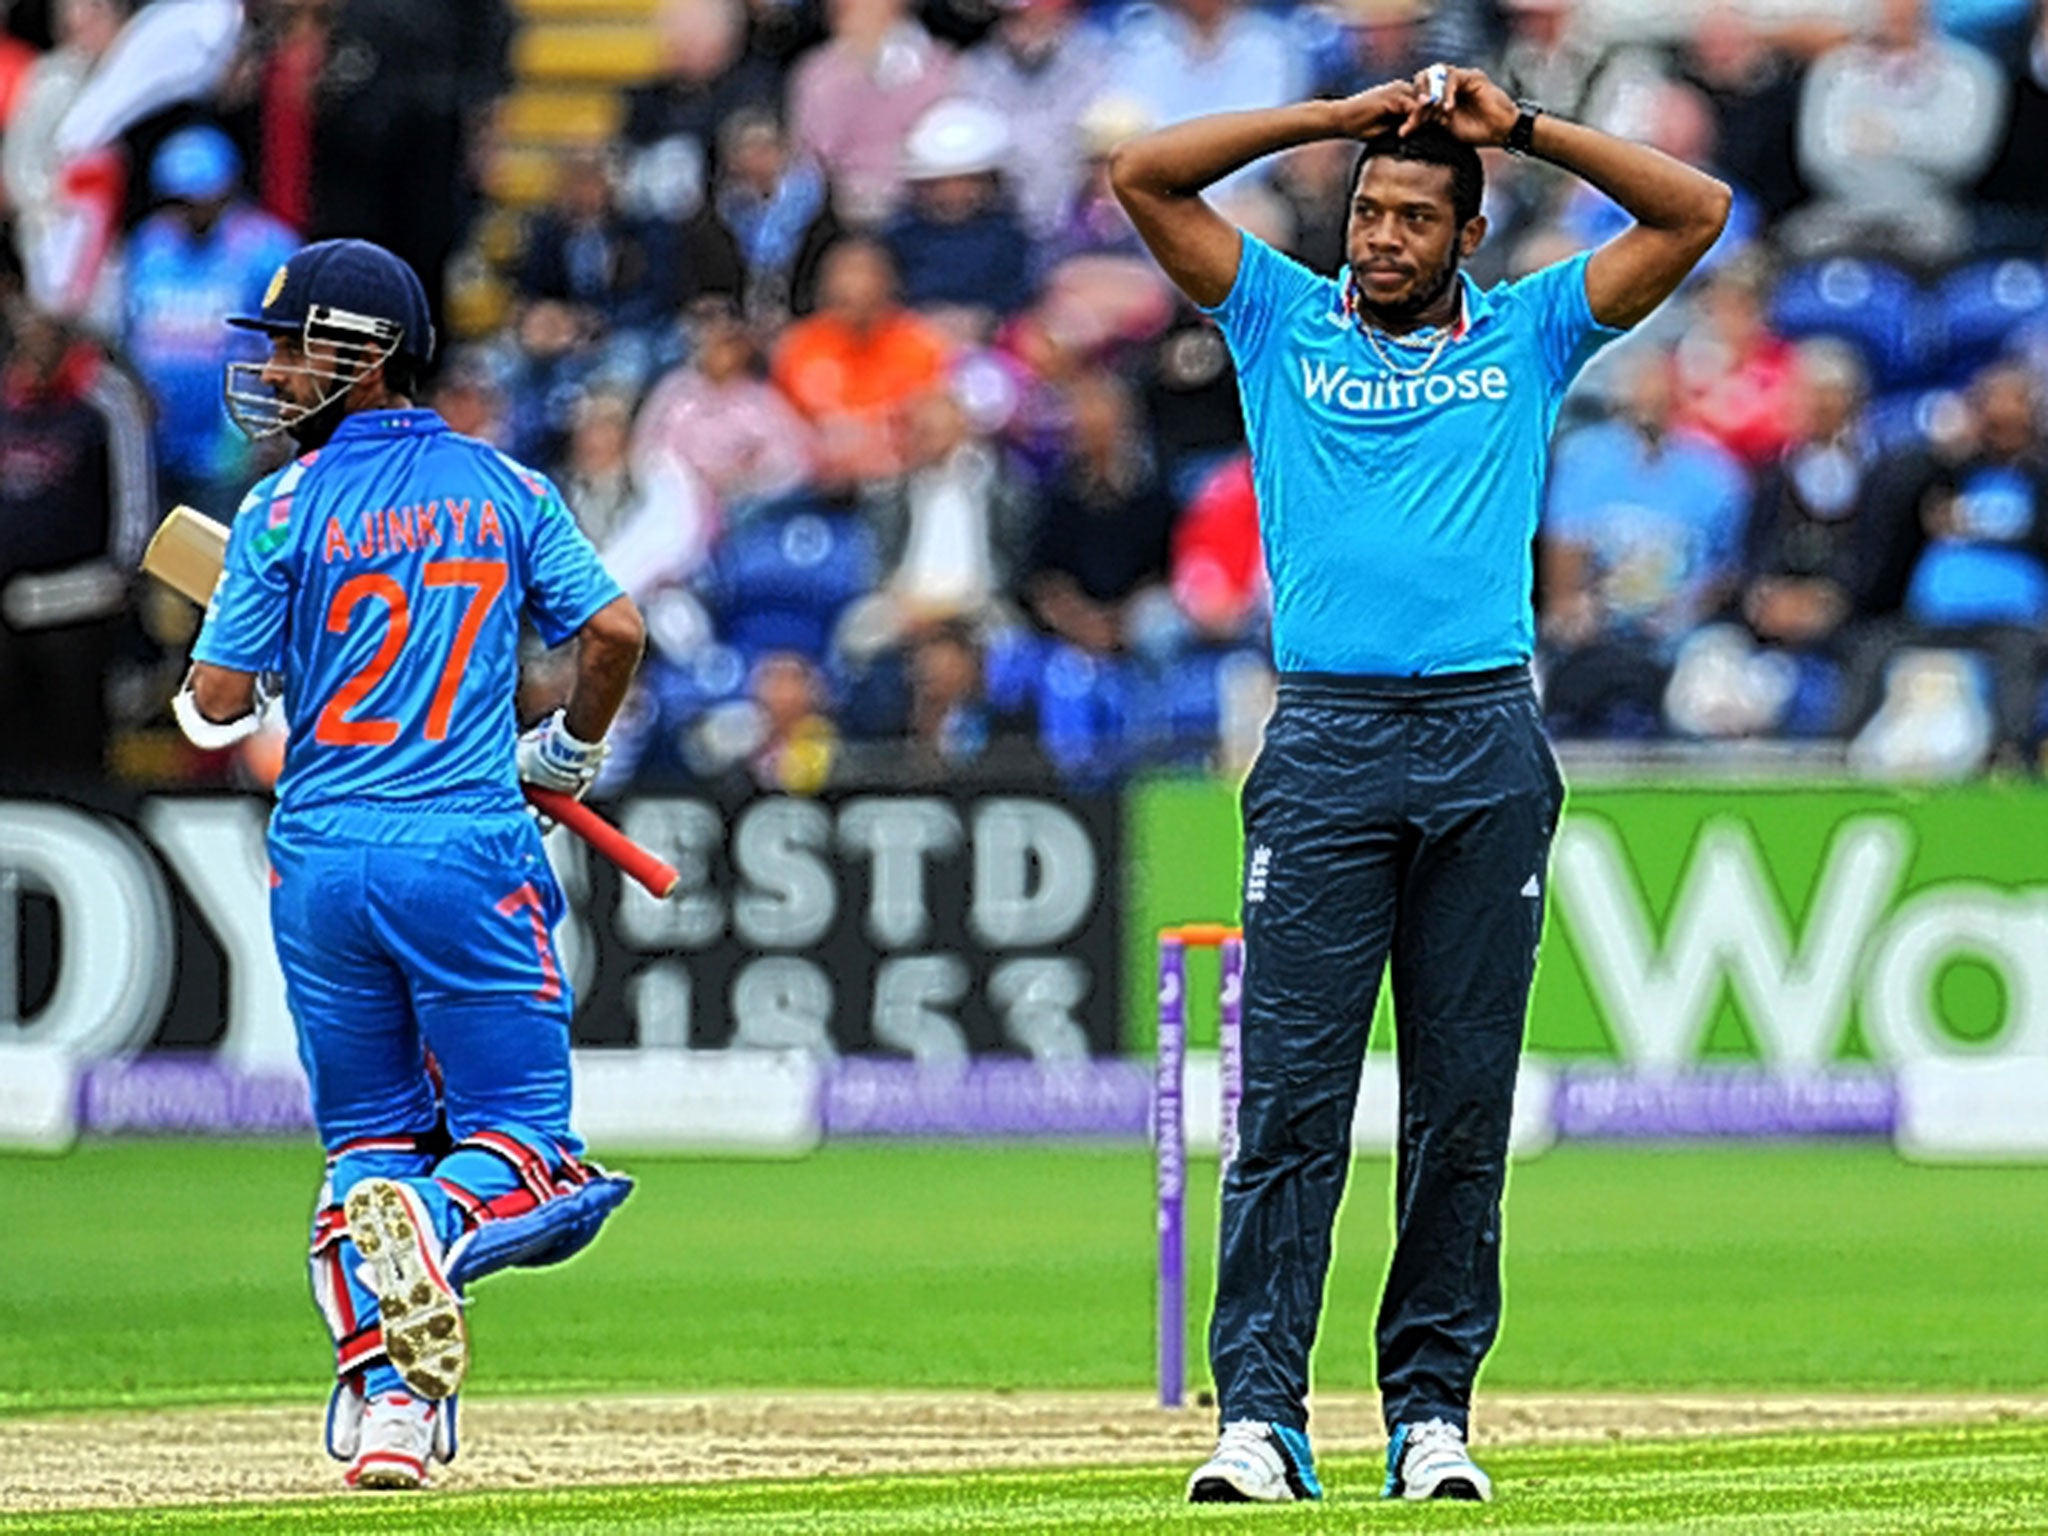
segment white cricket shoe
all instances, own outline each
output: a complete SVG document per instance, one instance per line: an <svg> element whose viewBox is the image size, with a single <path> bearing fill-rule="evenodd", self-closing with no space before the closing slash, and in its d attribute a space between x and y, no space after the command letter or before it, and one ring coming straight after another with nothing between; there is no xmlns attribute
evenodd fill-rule
<svg viewBox="0 0 2048 1536"><path fill-rule="evenodd" d="M385 1350L394 1368L414 1391L434 1401L451 1397L458 1391L468 1367L469 1351L460 1299L444 1273L440 1245L420 1198L402 1182L373 1177L360 1181L348 1192L344 1206L350 1236L364 1262L366 1284L377 1294Z"/></svg>
<svg viewBox="0 0 2048 1536"><path fill-rule="evenodd" d="M417 1490L427 1485L429 1462L437 1457L444 1460L437 1434L440 1405L399 1392L375 1396L364 1405L356 1447L343 1477L350 1488L373 1490Z"/></svg>
<svg viewBox="0 0 2048 1536"><path fill-rule="evenodd" d="M1187 1498L1191 1502L1285 1502L1322 1498L1306 1434L1298 1430L1261 1421L1240 1420L1225 1424L1213 1456L1190 1476Z"/></svg>
<svg viewBox="0 0 2048 1536"><path fill-rule="evenodd" d="M1463 1430L1442 1418L1397 1425L1388 1447L1387 1478L1381 1497L1423 1501L1437 1499L1484 1502L1491 1498L1491 1481L1470 1458Z"/></svg>

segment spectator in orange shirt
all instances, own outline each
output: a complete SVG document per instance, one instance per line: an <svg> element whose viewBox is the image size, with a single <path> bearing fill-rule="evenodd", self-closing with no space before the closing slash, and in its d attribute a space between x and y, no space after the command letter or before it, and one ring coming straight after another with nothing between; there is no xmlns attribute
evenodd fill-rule
<svg viewBox="0 0 2048 1536"><path fill-rule="evenodd" d="M895 476L904 468L894 424L905 404L943 382L950 350L943 333L898 303L895 270L883 246L861 236L842 241L828 252L821 267L819 311L787 328L772 364L772 380L817 428L817 462L822 476L860 481Z"/></svg>

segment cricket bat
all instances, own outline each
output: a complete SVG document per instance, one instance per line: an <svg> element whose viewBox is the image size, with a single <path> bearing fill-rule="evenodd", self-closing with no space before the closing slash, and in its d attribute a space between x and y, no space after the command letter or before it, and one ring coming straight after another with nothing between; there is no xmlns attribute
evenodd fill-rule
<svg viewBox="0 0 2048 1536"><path fill-rule="evenodd" d="M224 564L228 535L226 527L188 505L175 505L150 540L140 562L143 570L201 607L208 605Z"/></svg>
<svg viewBox="0 0 2048 1536"><path fill-rule="evenodd" d="M151 539L141 560L142 570L203 608L210 602L224 564L228 533L225 526L188 505L174 506ZM569 795L528 785L523 787L527 800L543 815L563 825L657 898L666 898L680 881L679 871Z"/></svg>

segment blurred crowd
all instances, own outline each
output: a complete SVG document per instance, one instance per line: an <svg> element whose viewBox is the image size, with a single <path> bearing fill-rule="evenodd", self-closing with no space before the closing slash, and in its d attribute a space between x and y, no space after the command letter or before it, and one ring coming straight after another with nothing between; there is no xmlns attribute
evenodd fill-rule
<svg viewBox="0 0 2048 1536"><path fill-rule="evenodd" d="M649 660L616 735L610 785L909 783L1051 774L1090 784L1150 765L1241 765L1255 748L1272 687L1255 508L1228 351L1150 262L1106 186L1107 157L1129 135L1198 113L1357 90L1441 58L1484 64L1513 93L1716 170L1738 193L1730 230L1686 290L1589 370L1566 403L1537 561L1538 670L1553 731L1567 739L1828 742L1864 772L1933 776L2042 765L2048 609L2048 0L1817 0L1807 9L1545 0L924 0L662 0L658 76L626 91L617 136L557 149L537 208L501 208L517 21L501 0L16 1L0 46L0 153L11 231L0 266L0 774L107 770L128 780L205 782L251 769L191 753L162 718L196 616L132 576L159 509L186 500L225 518L270 459L237 437L218 405L226 312L252 304L298 239L360 234L399 249L428 280L444 341L427 404L547 472L651 623ZM1540 164L1489 153L1481 284L1512 278L1609 237L1623 216L1596 192ZM1325 143L1271 159L1217 189L1229 216L1321 271L1340 265L1350 147ZM534 654L532 699L560 686L561 658Z"/></svg>

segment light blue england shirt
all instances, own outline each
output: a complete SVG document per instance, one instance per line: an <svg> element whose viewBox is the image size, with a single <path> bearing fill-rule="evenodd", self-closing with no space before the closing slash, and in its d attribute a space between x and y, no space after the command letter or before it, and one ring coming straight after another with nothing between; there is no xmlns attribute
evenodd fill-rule
<svg viewBox="0 0 2048 1536"><path fill-rule="evenodd" d="M1273 598L1275 661L1281 671L1406 676L1473 671L1527 662L1534 645L1532 545L1542 505L1550 438L1565 388L1599 348L1623 333L1594 319L1586 291L1584 254L1483 292L1463 273L1464 319L1431 367L1418 371L1428 352L1379 341L1398 369L1383 361L1344 304L1350 272L1323 278L1245 233L1235 285L1214 310L1236 363Z"/></svg>

